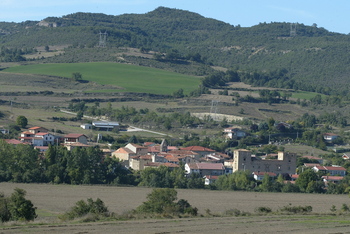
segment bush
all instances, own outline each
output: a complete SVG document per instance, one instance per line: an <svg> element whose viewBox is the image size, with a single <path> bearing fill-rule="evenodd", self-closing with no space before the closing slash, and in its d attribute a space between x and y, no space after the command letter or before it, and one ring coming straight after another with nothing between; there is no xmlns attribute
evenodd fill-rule
<svg viewBox="0 0 350 234"><path fill-rule="evenodd" d="M295 213L308 213L312 212L312 207L310 206L295 206L287 205L289 206L285 206L279 210L282 212L285 212L297 214Z"/></svg>
<svg viewBox="0 0 350 234"><path fill-rule="evenodd" d="M77 201L75 206L70 209L71 210L67 212L61 216L59 218L63 220L69 219L70 220L77 218L82 217L88 214L92 214L93 218L96 215L106 215L108 212L108 208L107 208L102 200L98 198L94 202L92 198L88 198L86 203L84 200Z"/></svg>
<svg viewBox="0 0 350 234"><path fill-rule="evenodd" d="M254 210L258 213L271 213L272 211L272 209L268 207L258 207Z"/></svg>
<svg viewBox="0 0 350 234"><path fill-rule="evenodd" d="M31 201L26 199L25 200L26 191L22 189L16 188L10 197L5 197L4 194L0 194L0 219L2 222L6 222L11 220L16 221L14 220L25 221L31 221L35 219L37 217L36 212L36 207L34 207Z"/></svg>
<svg viewBox="0 0 350 234"><path fill-rule="evenodd" d="M174 214L187 214L191 215L196 216L198 212L198 209L190 205L187 200L181 199L177 202L174 201L177 199L177 192L175 189L165 188L161 188L157 189L153 189L151 193L147 195L148 200L138 207L137 206L136 212L140 213L159 214L165 215Z"/></svg>

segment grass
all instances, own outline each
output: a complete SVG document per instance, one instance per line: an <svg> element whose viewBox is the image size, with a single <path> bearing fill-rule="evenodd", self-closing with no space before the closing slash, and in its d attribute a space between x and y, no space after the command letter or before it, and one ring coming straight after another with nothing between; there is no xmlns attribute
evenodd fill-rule
<svg viewBox="0 0 350 234"><path fill-rule="evenodd" d="M186 94L196 89L200 83L200 79L197 77L185 75L158 69L131 65L106 62L98 62L94 63L84 63L52 64L39 64L13 67L3 70L4 72L30 74L37 74L54 76L71 78L73 72L79 72L83 75L83 80L92 81L104 85L113 85L124 88L118 91L128 92L149 93L158 94L170 94L182 88ZM116 90L107 90L110 91L116 92ZM89 92L89 90L84 91Z"/></svg>
<svg viewBox="0 0 350 234"><path fill-rule="evenodd" d="M302 100L304 99L309 100L319 94L319 93L312 92L302 91L296 91L298 92L293 92L292 97L293 98L298 99L298 98ZM322 98L325 98L326 96L327 95L320 94Z"/></svg>

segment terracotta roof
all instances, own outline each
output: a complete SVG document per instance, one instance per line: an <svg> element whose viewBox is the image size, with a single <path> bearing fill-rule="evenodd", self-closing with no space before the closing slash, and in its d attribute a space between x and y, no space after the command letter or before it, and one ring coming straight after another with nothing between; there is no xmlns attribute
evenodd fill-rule
<svg viewBox="0 0 350 234"><path fill-rule="evenodd" d="M299 175L297 174L296 174L289 175L292 177L290 178L297 179L299 178Z"/></svg>
<svg viewBox="0 0 350 234"><path fill-rule="evenodd" d="M153 142L144 142L144 146L148 146L156 144Z"/></svg>
<svg viewBox="0 0 350 234"><path fill-rule="evenodd" d="M317 160L322 160L324 159L314 156L302 156L302 158L305 158Z"/></svg>
<svg viewBox="0 0 350 234"><path fill-rule="evenodd" d="M27 131L25 131L20 134L23 134L34 135L34 133Z"/></svg>
<svg viewBox="0 0 350 234"><path fill-rule="evenodd" d="M47 146L34 146L35 149L47 150L49 147Z"/></svg>
<svg viewBox="0 0 350 234"><path fill-rule="evenodd" d="M83 134L71 133L72 134L68 134L63 137L66 138L78 138L82 136L83 136L87 137Z"/></svg>
<svg viewBox="0 0 350 234"><path fill-rule="evenodd" d="M34 127L28 128L31 130L39 129L43 127L41 127L36 126Z"/></svg>
<svg viewBox="0 0 350 234"><path fill-rule="evenodd" d="M345 171L347 170L343 167L339 166L317 166L315 167L319 170L323 170L336 171Z"/></svg>
<svg viewBox="0 0 350 234"><path fill-rule="evenodd" d="M171 155L166 155L165 158L169 161L175 162L179 162L179 158L175 156Z"/></svg>
<svg viewBox="0 0 350 234"><path fill-rule="evenodd" d="M180 150L198 151L201 152L209 152L207 151L211 152L215 152L215 150L214 150L200 146L191 146L183 148Z"/></svg>
<svg viewBox="0 0 350 234"><path fill-rule="evenodd" d="M175 146L168 146L167 149L170 150L178 150L179 148Z"/></svg>
<svg viewBox="0 0 350 234"><path fill-rule="evenodd" d="M181 155L198 155L198 153L192 151L186 150L182 150L183 149L179 150L176 150L168 151L167 154L176 155L180 156Z"/></svg>
<svg viewBox="0 0 350 234"><path fill-rule="evenodd" d="M323 179L333 181L338 181L343 179L345 177L339 176L322 176Z"/></svg>
<svg viewBox="0 0 350 234"><path fill-rule="evenodd" d="M217 180L219 176L207 175L205 175L204 178L212 180Z"/></svg>
<svg viewBox="0 0 350 234"><path fill-rule="evenodd" d="M6 143L15 145L19 144L23 144L24 143L16 139L4 139Z"/></svg>
<svg viewBox="0 0 350 234"><path fill-rule="evenodd" d="M148 146L147 149L148 147L148 152L160 152L160 146Z"/></svg>
<svg viewBox="0 0 350 234"><path fill-rule="evenodd" d="M120 148L113 152L114 153L122 153L135 154L134 152L127 148L123 147Z"/></svg>
<svg viewBox="0 0 350 234"><path fill-rule="evenodd" d="M48 134L50 133L42 132L38 132L40 133L36 133L35 136L43 136Z"/></svg>

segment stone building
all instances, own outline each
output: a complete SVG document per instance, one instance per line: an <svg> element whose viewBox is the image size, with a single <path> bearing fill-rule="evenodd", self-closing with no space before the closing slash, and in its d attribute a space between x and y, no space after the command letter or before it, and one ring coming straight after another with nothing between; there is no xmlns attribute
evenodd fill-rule
<svg viewBox="0 0 350 234"><path fill-rule="evenodd" d="M251 155L251 151L243 149L239 149L234 151L233 157L232 170L234 172L238 170L248 170L252 172L270 172L278 174L288 173L289 174L295 174L296 168L296 154L287 152L278 152L277 159L261 159L257 157Z"/></svg>

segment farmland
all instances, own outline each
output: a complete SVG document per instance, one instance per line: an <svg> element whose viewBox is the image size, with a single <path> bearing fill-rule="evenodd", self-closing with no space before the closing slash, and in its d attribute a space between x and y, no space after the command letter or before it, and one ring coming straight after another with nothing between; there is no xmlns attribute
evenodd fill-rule
<svg viewBox="0 0 350 234"><path fill-rule="evenodd" d="M163 70L152 68L116 63L101 63L85 63L51 64L41 64L21 66L12 67L4 70L5 72L29 74L44 75L59 77L71 78L73 72L78 72L82 74L83 80L95 82L101 85L106 85L115 86L115 89L99 90L101 92L137 92L159 94L171 94L175 91L182 88L184 93L188 93L198 87L200 80L198 77L189 76ZM85 92L92 92L88 88Z"/></svg>
<svg viewBox="0 0 350 234"><path fill-rule="evenodd" d="M304 194L261 193L230 191L190 190L178 190L178 198L186 199L191 204L199 209L199 213L205 216L201 218L196 218L149 220L113 221L82 224L72 223L59 223L56 218L58 214L65 212L79 200L90 198L96 199L98 197L104 201L111 212L121 214L135 208L146 200L146 195L151 192L151 188L134 187L90 186L55 185L45 184L24 184L0 183L1 191L8 195L17 187L25 189L27 193L27 198L31 200L38 209L39 218L34 222L41 225L33 225L21 227L5 226L0 228L2 233L16 233L20 231L25 231L31 233L39 232L44 233L70 233L76 231L92 233L115 233L117 227L118 233L160 233L165 232L174 233L178 232L191 233L210 233L217 231L224 233L261 233L267 231L289 233L311 233L346 232L350 226L350 222L347 216L331 216L330 208L334 205L339 209L342 204L349 204L350 198L346 195ZM313 207L314 215L260 216L222 217L206 217L206 208L213 214L221 214L228 210L233 209L254 213L255 207L266 206L276 210L291 203L295 206L302 206L309 205Z"/></svg>

